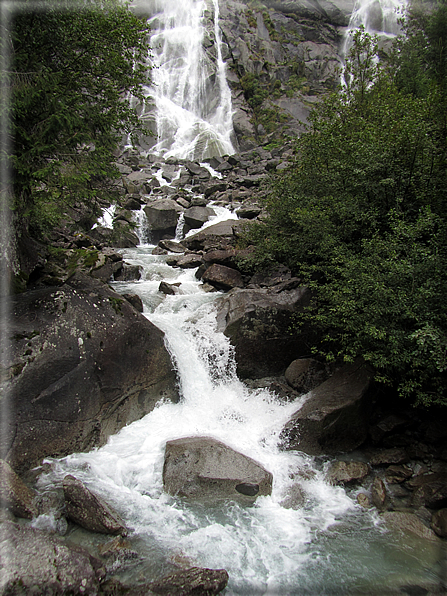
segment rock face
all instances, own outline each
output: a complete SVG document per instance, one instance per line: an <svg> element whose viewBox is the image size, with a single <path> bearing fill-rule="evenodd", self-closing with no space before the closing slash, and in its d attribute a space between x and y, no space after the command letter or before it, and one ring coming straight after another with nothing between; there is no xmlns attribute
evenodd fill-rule
<svg viewBox="0 0 447 596"><path fill-rule="evenodd" d="M296 449L311 455L328 454L351 451L363 443L367 436L369 407L370 401L367 394L370 387L372 372L360 361L341 368L331 377L311 392L310 396L301 409L295 413L282 431L283 444L285 449Z"/></svg>
<svg viewBox="0 0 447 596"><path fill-rule="evenodd" d="M232 449L219 441L209 437L188 437L167 442L163 472L163 481L165 490L170 494L197 500L214 501L218 500L231 499L254 501L258 496L271 494L272 486L272 474L252 459Z"/></svg>
<svg viewBox="0 0 447 596"><path fill-rule="evenodd" d="M283 372L292 359L305 355L308 350L305 333L291 335L289 330L292 323L293 314L309 301L309 291L304 287L293 287L292 283L292 289L279 291L280 288L237 289L233 290L219 300L217 317L219 329L223 331L235 348L235 354L238 375L244 378L259 378Z"/></svg>
<svg viewBox="0 0 447 596"><path fill-rule="evenodd" d="M81 275L76 275L60 287L43 288L17 296L12 302L10 332L12 339L8 382L3 388L10 401L10 417L1 438L3 456L17 472L37 464L44 456L63 456L75 451L87 450L104 443L108 437L126 424L140 418L151 410L160 398L178 399L175 376L170 357L164 345L164 334L139 313L122 297L100 282Z"/></svg>
<svg viewBox="0 0 447 596"><path fill-rule="evenodd" d="M62 596L67 594L80 595L97 595L99 587L99 583L104 574L99 561L90 556L85 550L79 547L70 546L56 537L28 526L21 526L7 521L0 528L0 593L12 595L27 594L51 594L55 596Z"/></svg>
<svg viewBox="0 0 447 596"><path fill-rule="evenodd" d="M101 498L93 493L79 480L68 474L64 479L63 483L63 487L67 516L74 522L88 530L105 534L116 534L127 535L127 530L123 522L117 513L112 510Z"/></svg>

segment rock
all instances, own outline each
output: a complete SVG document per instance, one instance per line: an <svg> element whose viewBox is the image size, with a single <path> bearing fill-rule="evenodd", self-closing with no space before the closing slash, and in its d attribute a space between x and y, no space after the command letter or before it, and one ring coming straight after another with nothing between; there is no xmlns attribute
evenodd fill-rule
<svg viewBox="0 0 447 596"><path fill-rule="evenodd" d="M418 487L415 483L416 479L412 479L406 483L412 487L417 487L412 497L412 505L416 507L420 506L424 506L435 509L439 508L443 508L447 506L447 482L445 477L440 477L436 475L430 475L424 478L425 482Z"/></svg>
<svg viewBox="0 0 447 596"><path fill-rule="evenodd" d="M305 493L299 484L295 483L287 492L286 497L279 503L283 508L297 510L301 508L305 505L306 499Z"/></svg>
<svg viewBox="0 0 447 596"><path fill-rule="evenodd" d="M12 338L10 356L9 379L4 388L10 397L10 416L0 437L3 456L17 472L39 464L43 457L68 455L73 452L88 450L105 443L108 437L127 424L142 417L153 409L161 398L179 400L176 379L170 356L164 344L164 334L139 313L121 296L102 283L87 276L76 274L60 287L48 287L18 295L11 302L10 334Z"/></svg>
<svg viewBox="0 0 447 596"><path fill-rule="evenodd" d="M179 294L179 288L177 284L170 284L164 281L161 281L158 290L159 291L166 295L174 295Z"/></svg>
<svg viewBox="0 0 447 596"><path fill-rule="evenodd" d="M290 334L290 328L293 323L293 315L308 303L311 293L302 287L275 293L272 289L234 289L216 303L218 326L230 340L235 349L235 356L238 374L244 378L260 378L283 373L291 359L305 355L308 351L306 329L302 333Z"/></svg>
<svg viewBox="0 0 447 596"><path fill-rule="evenodd" d="M154 582L152 582L146 587L154 593L169 596L211 596L220 592L226 587L229 577L227 572L223 569L208 569L193 567L188 569L179 571Z"/></svg>
<svg viewBox="0 0 447 596"><path fill-rule="evenodd" d="M187 225L191 228L201 228L211 217L216 215L215 211L209 207L205 207L193 206L185 210L184 215L184 220Z"/></svg>
<svg viewBox="0 0 447 596"><path fill-rule="evenodd" d="M144 307L141 299L139 295L135 294L125 293L127 294L123 294L123 298L125 298L138 312L143 313L144 309Z"/></svg>
<svg viewBox="0 0 447 596"><path fill-rule="evenodd" d="M232 499L254 501L259 496L271 494L272 486L272 475L259 464L252 459L232 449L221 442L209 437L190 437L166 442L166 446L163 473L163 481L165 490L170 494L197 500L217 500Z"/></svg>
<svg viewBox="0 0 447 596"><path fill-rule="evenodd" d="M236 287L240 288L244 286L244 283L240 272L232 268L217 264L213 264L202 274L202 279L203 281L212 285L218 289L225 290L229 290Z"/></svg>
<svg viewBox="0 0 447 596"><path fill-rule="evenodd" d="M112 510L101 498L93 493L79 480L70 475L66 475L63 481L63 487L67 516L75 523L90 531L100 533L127 536L127 530L123 522L117 513Z"/></svg>
<svg viewBox="0 0 447 596"><path fill-rule="evenodd" d="M437 535L443 538L447 538L447 508L443 508L434 513L432 517L431 523L431 527Z"/></svg>
<svg viewBox="0 0 447 596"><path fill-rule="evenodd" d="M131 265L123 264L123 266L114 276L115 281L137 281L141 279L142 273L142 268L138 265Z"/></svg>
<svg viewBox="0 0 447 596"><path fill-rule="evenodd" d="M382 511L385 507L387 497L387 493L385 485L380 477L376 477L373 482L371 489L371 498L373 505L378 509Z"/></svg>
<svg viewBox="0 0 447 596"><path fill-rule="evenodd" d="M184 253L186 249L181 243L175 241L169 240L163 239L165 240L160 240L158 244L160 248L164 249L170 252L177 253Z"/></svg>
<svg viewBox="0 0 447 596"><path fill-rule="evenodd" d="M0 460L0 506L9 509L14 515L18 517L31 519L37 515L37 509L34 503L34 494L23 482L9 465L6 461Z"/></svg>
<svg viewBox="0 0 447 596"><path fill-rule="evenodd" d="M238 231L242 230L249 222L249 220L241 220L230 219L210 226L183 240L182 243L190 250L194 251L227 248L235 245L238 235Z"/></svg>
<svg viewBox="0 0 447 596"><path fill-rule="evenodd" d="M349 484L363 480L369 473L369 468L366 463L358 461L335 461L330 466L326 475L326 480L331 484Z"/></svg>
<svg viewBox="0 0 447 596"><path fill-rule="evenodd" d="M159 199L145 206L144 209L147 219L147 223L150 230L151 238L152 242L156 243L163 238L164 235L168 235L175 236L175 232L179 216L182 209L173 199Z"/></svg>
<svg viewBox="0 0 447 596"><path fill-rule="evenodd" d="M200 266L203 262L202 257L200 254L191 253L180 257L175 258L175 266L185 269L193 269ZM167 260L168 264L171 264L172 260Z"/></svg>
<svg viewBox="0 0 447 596"><path fill-rule="evenodd" d="M54 596L64 596L68 594L90 596L98 595L99 585L104 575L100 562L92 557L81 547L70 545L59 538L28 526L20 526L9 521L0 526L1 537L0 542L0 594L16 595L23 594L50 594Z"/></svg>
<svg viewBox="0 0 447 596"><path fill-rule="evenodd" d="M296 390L302 393L306 393L323 382L325 379L325 366L314 359L306 358L294 360L287 368L285 372L285 377L289 385Z"/></svg>
<svg viewBox="0 0 447 596"><path fill-rule="evenodd" d="M362 508L369 509L371 506L371 504L369 499L367 495L363 493L359 493L357 496L357 501Z"/></svg>
<svg viewBox="0 0 447 596"><path fill-rule="evenodd" d="M296 412L285 426L281 434L284 449L295 449L313 455L352 451L365 441L367 434L370 400L368 394L372 377L372 371L360 360L352 364L345 365L326 381L311 392L310 396L300 410Z"/></svg>
<svg viewBox="0 0 447 596"><path fill-rule="evenodd" d="M383 449L376 452L370 457L370 463L372 466L376 466L392 464L398 464L407 462L409 459L407 454L404 449L395 448L393 449Z"/></svg>
<svg viewBox="0 0 447 596"><path fill-rule="evenodd" d="M424 525L422 521L414 514L405 512L391 511L383 513L381 517L385 521L386 525L395 530L397 530L405 534L409 532L421 539L432 541L438 541L439 539L431 529Z"/></svg>
<svg viewBox="0 0 447 596"><path fill-rule="evenodd" d="M403 482L412 476L413 472L411 468L407 466L403 465L392 465L387 468L385 476L386 482L389 484L399 484Z"/></svg>

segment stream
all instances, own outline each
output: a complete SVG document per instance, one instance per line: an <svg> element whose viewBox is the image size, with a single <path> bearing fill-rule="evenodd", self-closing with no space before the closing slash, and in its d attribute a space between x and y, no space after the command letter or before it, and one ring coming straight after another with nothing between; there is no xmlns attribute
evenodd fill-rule
<svg viewBox="0 0 447 596"><path fill-rule="evenodd" d="M159 577L185 566L197 566L227 569L230 578L225 595L358 594L383 594L403 586L437 585L441 572L440 552L429 543L389 533L374 510L365 510L356 503L356 492L329 485L324 478L329 458L311 458L300 452L282 452L278 445L279 432L290 415L301 403L281 401L266 390L252 390L237 378L231 346L226 337L215 329L215 302L221 294L204 292L193 270L184 270L168 266L164 255L152 255L153 244L122 250L125 262L143 267L144 277L138 282L116 282L112 284L116 291L137 293L143 301L145 316L165 332L167 344L177 371L181 398L179 403L161 403L148 415L124 428L104 446L89 453L73 454L60 460L47 460L52 470L40 477L40 490L60 485L65 474L73 474L113 506L131 530L129 540L140 556L118 568L120 581L134 584L138 579ZM250 506L229 502L206 506L167 495L163 490L162 473L166 441L187 436L211 436L259 462L274 475L272 495L260 497ZM94 548L110 539L75 528L69 538ZM305 496L304 504L295 510L282 505L297 479ZM179 285L180 294L166 296L157 290L162 280ZM209 223L233 217L225 208L215 207L217 214Z"/></svg>

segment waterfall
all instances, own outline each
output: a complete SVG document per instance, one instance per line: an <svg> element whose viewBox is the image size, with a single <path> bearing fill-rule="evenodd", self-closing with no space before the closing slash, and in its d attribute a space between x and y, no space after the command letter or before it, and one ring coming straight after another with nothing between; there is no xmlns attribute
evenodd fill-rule
<svg viewBox="0 0 447 596"><path fill-rule="evenodd" d="M152 73L153 85L147 92L154 100L157 142L151 151L166 157L184 158L201 161L209 157L235 153L231 138L233 134L231 96L225 75L225 66L222 56L222 42L218 23L219 15L219 0L165 0L161 4L157 2L154 15L150 21L152 27L151 44L154 60ZM212 27L208 26L211 22L208 14L212 15Z"/></svg>
<svg viewBox="0 0 447 596"><path fill-rule="evenodd" d="M400 27L399 20L403 15L407 4L407 0L356 0L349 22L347 30L345 34L341 52L343 59L348 54L352 41L352 32L363 26L366 32L376 34L381 38L392 38L400 32Z"/></svg>

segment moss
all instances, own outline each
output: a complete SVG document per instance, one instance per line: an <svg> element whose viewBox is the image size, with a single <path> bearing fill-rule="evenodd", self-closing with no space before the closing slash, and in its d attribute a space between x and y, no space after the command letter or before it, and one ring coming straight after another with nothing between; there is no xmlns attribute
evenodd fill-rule
<svg viewBox="0 0 447 596"><path fill-rule="evenodd" d="M122 304L124 303L124 299L117 298L113 297L108 297L108 299L112 307L115 311L118 314L122 314L121 307L122 309Z"/></svg>

